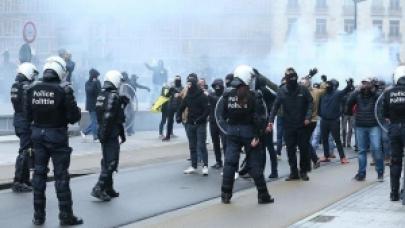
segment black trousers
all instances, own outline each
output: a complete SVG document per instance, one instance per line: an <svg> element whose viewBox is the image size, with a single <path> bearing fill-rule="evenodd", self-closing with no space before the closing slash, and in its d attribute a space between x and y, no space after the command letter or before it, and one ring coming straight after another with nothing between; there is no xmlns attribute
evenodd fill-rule
<svg viewBox="0 0 405 228"><path fill-rule="evenodd" d="M101 143L102 150L101 171L97 185L103 190L107 190L108 191L113 189L113 175L114 171L117 171L118 166L119 162L119 158L120 146L118 137L113 137L115 138L110 138L105 142Z"/></svg>
<svg viewBox="0 0 405 228"><path fill-rule="evenodd" d="M209 124L211 137L213 145L214 153L215 153L216 163L219 164L223 165L221 147L221 141L223 146L223 151L227 150L226 149L225 135L224 137L224 135L219 128L216 122L210 122Z"/></svg>
<svg viewBox="0 0 405 228"><path fill-rule="evenodd" d="M263 138L264 143L265 147L264 146L263 161L264 165L263 168L265 168L266 160L266 150L265 152L266 148L268 153L269 154L271 167L271 173L278 174L278 166L277 153L275 149L274 148L273 136L273 132L269 132L271 133L266 133Z"/></svg>
<svg viewBox="0 0 405 228"><path fill-rule="evenodd" d="M167 120L168 112L168 106L167 101L166 103L162 105L161 116L161 120L159 126L159 135L163 135L163 130Z"/></svg>
<svg viewBox="0 0 405 228"><path fill-rule="evenodd" d="M332 134L332 136L336 144L337 149L339 153L340 159L345 158L345 154L343 148L341 139L340 134L340 121L339 119L333 120L329 120L321 119L320 126L321 132L321 136L324 152L324 154L325 158L329 158L330 154L329 153L329 145L328 140L329 134Z"/></svg>
<svg viewBox="0 0 405 228"><path fill-rule="evenodd" d="M49 172L48 165L51 158L52 160L54 169L55 187L56 193L59 203L59 212L71 214L72 213L72 198L69 183L70 183L70 179L68 171L70 164L70 157L72 150L68 145L68 137L67 128L37 128L33 127L32 132L32 138L34 145L35 156L34 157L35 161L34 162L35 166L33 179L34 201L34 209L36 214L41 215L45 215L46 196L45 193L46 188L47 174Z"/></svg>
<svg viewBox="0 0 405 228"><path fill-rule="evenodd" d="M391 191L395 192L399 191L400 183L400 179L402 170L404 150L405 144L405 123L401 123L403 124L391 124L389 127L389 133L388 133L390 141L391 147L391 160L390 175L391 187Z"/></svg>
<svg viewBox="0 0 405 228"><path fill-rule="evenodd" d="M172 136L173 134L174 119L176 112L176 111L171 109L169 109L167 113L167 125L166 138L170 138L171 134Z"/></svg>
<svg viewBox="0 0 405 228"><path fill-rule="evenodd" d="M310 163L309 148L309 144L307 138L308 131L306 127L302 127L300 128L286 128L284 131L284 136L287 149L288 160L290 167L290 172L294 175L298 175L297 160L297 145L300 152L300 173L306 173L310 171Z"/></svg>
<svg viewBox="0 0 405 228"><path fill-rule="evenodd" d="M23 183L30 185L30 172L29 170L31 165L32 151L31 128L29 123L24 119L26 118L17 113L14 116L14 123L16 136L19 138L19 148L18 155L16 159L15 170L14 182Z"/></svg>
<svg viewBox="0 0 405 228"><path fill-rule="evenodd" d="M234 175L238 168L240 155L240 151L241 151L243 147L248 155L247 157L249 165L249 173L254 181L259 194L264 194L268 193L268 191L263 173L263 160L262 162L263 154L262 156L263 150L260 145L254 148L250 146L252 140L251 138L247 138L235 136L226 136L227 143L225 154L225 162L223 172L222 192L232 194L234 182Z"/></svg>

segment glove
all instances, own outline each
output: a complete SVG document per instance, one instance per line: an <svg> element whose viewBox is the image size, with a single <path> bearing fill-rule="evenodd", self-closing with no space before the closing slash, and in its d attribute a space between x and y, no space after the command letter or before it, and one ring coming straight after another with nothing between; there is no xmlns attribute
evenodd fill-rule
<svg viewBox="0 0 405 228"><path fill-rule="evenodd" d="M327 76L326 75L322 75L321 78L322 81L325 82L327 81Z"/></svg>
<svg viewBox="0 0 405 228"><path fill-rule="evenodd" d="M125 134L120 134L121 144L122 144L126 142L126 138Z"/></svg>
<svg viewBox="0 0 405 228"><path fill-rule="evenodd" d="M310 69L309 74L310 77L312 77L318 73L318 69L316 68L312 68L314 69Z"/></svg>
<svg viewBox="0 0 405 228"><path fill-rule="evenodd" d="M354 82L355 81L351 78L350 78L346 81L348 86L352 86Z"/></svg>
<svg viewBox="0 0 405 228"><path fill-rule="evenodd" d="M125 104L123 105L126 106L130 103L130 99L126 96L120 96L119 99L121 104Z"/></svg>

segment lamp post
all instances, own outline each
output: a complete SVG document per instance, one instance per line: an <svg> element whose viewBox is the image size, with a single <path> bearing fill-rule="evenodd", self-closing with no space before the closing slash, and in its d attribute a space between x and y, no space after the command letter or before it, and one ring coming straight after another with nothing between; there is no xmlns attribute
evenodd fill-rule
<svg viewBox="0 0 405 228"><path fill-rule="evenodd" d="M353 0L354 4L354 29L356 32L357 28L357 19L358 3L366 1L367 0Z"/></svg>

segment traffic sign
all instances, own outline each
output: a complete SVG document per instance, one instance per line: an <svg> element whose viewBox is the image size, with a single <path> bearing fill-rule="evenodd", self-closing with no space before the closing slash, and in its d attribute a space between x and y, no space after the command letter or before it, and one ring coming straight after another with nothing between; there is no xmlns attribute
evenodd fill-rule
<svg viewBox="0 0 405 228"><path fill-rule="evenodd" d="M34 42L36 38L37 34L36 26L35 25L32 21L29 21L25 23L23 29L23 37L25 41L25 42L30 43Z"/></svg>

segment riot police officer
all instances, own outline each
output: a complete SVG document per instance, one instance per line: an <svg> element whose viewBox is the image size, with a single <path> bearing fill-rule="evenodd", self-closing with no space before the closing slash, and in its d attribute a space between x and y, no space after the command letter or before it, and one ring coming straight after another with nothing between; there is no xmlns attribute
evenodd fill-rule
<svg viewBox="0 0 405 228"><path fill-rule="evenodd" d="M119 157L120 145L119 138L121 138L121 143L125 143L126 139L124 128L125 116L124 111L125 107L129 102L129 98L124 96L120 97L118 92L123 78L122 74L118 71L113 70L106 73L104 84L101 92L97 98L96 108L97 118L99 125L98 136L102 146L102 151L103 157L101 163L101 172L98 181L92 191L91 195L103 201L108 201L112 198L119 197L119 193L114 190L113 185L113 172L117 170L119 161Z"/></svg>
<svg viewBox="0 0 405 228"><path fill-rule="evenodd" d="M262 156L263 150L261 149L262 145L259 139L263 134L266 125L265 108L257 102L257 94L250 90L250 85L252 84L254 71L252 67L245 65L241 65L235 69L233 82L232 80L231 85L235 88L224 94L222 103L217 106L220 110L218 120L219 124L226 123L227 143L225 155L225 163L223 171L222 193L221 196L223 204L229 204L231 199L234 181L234 174L238 167L239 158L241 149L244 148L248 155L249 169L249 173L254 181L258 191L258 204L273 203L274 199L269 195L265 180L263 173Z"/></svg>
<svg viewBox="0 0 405 228"><path fill-rule="evenodd" d="M35 166L33 179L34 201L34 216L33 223L36 225L42 225L45 221L45 214L46 198L45 193L49 159L52 159L54 170L55 185L56 193L59 203L59 215L60 225L75 225L82 224L83 220L75 216L72 209L72 200L71 191L69 185L70 179L68 171L72 149L69 145L68 140L68 124L73 124L79 121L81 117L81 111L78 107L74 97L73 90L67 82L63 82L67 72L65 61L59 57L51 57L45 62L42 82L38 82L29 89L27 94L28 102L26 103L27 117L28 122L32 123L32 137L35 154Z"/></svg>
<svg viewBox="0 0 405 228"><path fill-rule="evenodd" d="M32 190L30 179L29 162L32 155L31 127L24 112L24 105L27 100L27 92L38 73L36 67L31 63L26 62L21 64L17 69L17 75L14 83L11 88L11 100L14 110L14 115L13 124L15 128L15 132L20 141L19 154L17 157L15 167L15 175L12 190L17 193L31 192Z"/></svg>
<svg viewBox="0 0 405 228"><path fill-rule="evenodd" d="M389 135L391 147L391 165L390 172L391 190L390 197L391 201L399 201L399 194L400 180L402 168L402 161L405 143L405 66L399 66L396 70L394 76L394 87L388 90L384 94L384 103L383 114L386 119L390 124L389 129Z"/></svg>

